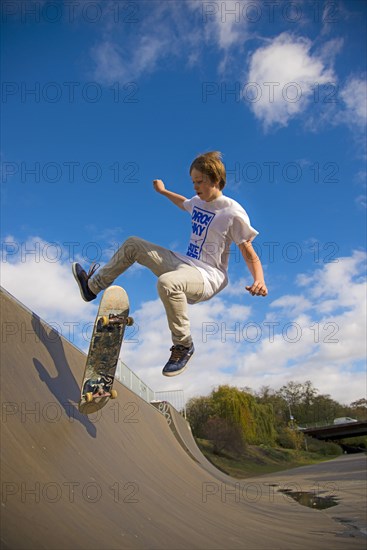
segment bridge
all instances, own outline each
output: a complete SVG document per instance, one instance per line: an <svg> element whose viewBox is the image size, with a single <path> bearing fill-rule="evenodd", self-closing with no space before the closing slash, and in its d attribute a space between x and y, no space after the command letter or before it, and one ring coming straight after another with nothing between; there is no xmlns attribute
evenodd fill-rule
<svg viewBox="0 0 367 550"><path fill-rule="evenodd" d="M336 424L323 426L319 427L299 428L303 433L310 436L323 441L328 440L337 440L367 435L367 421L359 421L357 422L353 422L341 424Z"/></svg>

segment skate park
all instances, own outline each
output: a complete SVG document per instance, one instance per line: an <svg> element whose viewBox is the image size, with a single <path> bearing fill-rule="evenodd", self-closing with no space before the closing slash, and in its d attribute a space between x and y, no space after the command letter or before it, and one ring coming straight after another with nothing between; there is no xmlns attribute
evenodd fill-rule
<svg viewBox="0 0 367 550"><path fill-rule="evenodd" d="M145 401L117 381L118 398L95 415L85 416L78 412L79 384L86 356L3 289L1 295L2 332L1 375L2 409L1 444L1 546L5 549L74 549L78 548L135 549L245 549L364 548L366 540L363 525L365 510L365 457L349 457L350 474L343 474L343 459L323 464L323 479L332 486L339 504L328 510L312 510L286 498L275 487L295 482L304 487L314 484L311 466L255 479L235 480L216 469L200 452L183 417L169 407L163 415L158 407Z"/></svg>

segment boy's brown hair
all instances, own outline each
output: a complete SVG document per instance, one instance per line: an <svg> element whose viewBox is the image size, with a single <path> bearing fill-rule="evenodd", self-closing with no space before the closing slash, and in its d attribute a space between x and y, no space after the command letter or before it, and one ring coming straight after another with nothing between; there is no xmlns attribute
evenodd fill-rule
<svg viewBox="0 0 367 550"><path fill-rule="evenodd" d="M190 167L190 175L193 169L195 169L201 172L209 177L212 183L219 182L219 187L221 191L226 184L226 172L225 167L222 161L222 154L218 151L212 151L200 155L193 161Z"/></svg>

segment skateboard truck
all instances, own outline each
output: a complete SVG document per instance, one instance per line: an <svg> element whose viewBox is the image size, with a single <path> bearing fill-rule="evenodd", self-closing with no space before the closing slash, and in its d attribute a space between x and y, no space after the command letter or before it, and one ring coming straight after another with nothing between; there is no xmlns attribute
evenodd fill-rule
<svg viewBox="0 0 367 550"><path fill-rule="evenodd" d="M110 391L106 391L105 386L105 381L96 381L96 383L91 383L91 380L88 385L94 390L92 391L88 391L83 394L86 403L90 403L94 400L99 398L108 397L112 399L117 398L117 391L112 389Z"/></svg>
<svg viewBox="0 0 367 550"><path fill-rule="evenodd" d="M118 394L116 390L110 390L110 392L106 392L105 390L101 389L99 391L94 393L92 392L88 392L84 394L84 396L86 403L91 403L94 399L99 398L108 397L112 399L116 399Z"/></svg>
<svg viewBox="0 0 367 550"><path fill-rule="evenodd" d="M111 314L107 316L101 316L99 320L102 326L120 325L131 326L134 324L134 320L132 317L128 316L127 317L120 315Z"/></svg>

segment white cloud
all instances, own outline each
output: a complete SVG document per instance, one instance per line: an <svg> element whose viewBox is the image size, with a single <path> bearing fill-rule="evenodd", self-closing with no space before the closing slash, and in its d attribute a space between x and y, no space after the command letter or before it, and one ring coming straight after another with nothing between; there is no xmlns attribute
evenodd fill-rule
<svg viewBox="0 0 367 550"><path fill-rule="evenodd" d="M230 279L228 286L222 291L221 296L242 296L244 293L245 286L248 285L248 280L244 277L233 283Z"/></svg>
<svg viewBox="0 0 367 550"><path fill-rule="evenodd" d="M355 202L357 204L358 208L360 208L364 210L367 208L367 205L366 194L361 194L356 197Z"/></svg>
<svg viewBox="0 0 367 550"><path fill-rule="evenodd" d="M281 308L294 315L296 315L300 312L310 309L312 306L311 302L302 296L294 295L285 295L280 298L274 301L270 305L270 307Z"/></svg>
<svg viewBox="0 0 367 550"><path fill-rule="evenodd" d="M108 83L117 81L124 78L127 71L127 68L124 63L121 54L119 46L111 41L106 40L95 46L91 51L92 57L95 63L95 78L103 82L107 81Z"/></svg>
<svg viewBox="0 0 367 550"><path fill-rule="evenodd" d="M218 60L218 73L223 74L229 68L233 68L235 62L234 51L238 54L251 36L250 27L250 22L258 17L258 9L252 0L224 0L220 2L197 2L197 0L189 0L186 5L200 17L200 24L199 31L207 45L213 45L221 51L221 56ZM192 43L197 53L200 47L198 43Z"/></svg>
<svg viewBox="0 0 367 550"><path fill-rule="evenodd" d="M94 46L89 52L94 66L93 78L106 84L111 84L118 81L125 84L144 75L149 74L162 67L164 61L177 54L179 50L184 51L179 45L183 46L184 31L187 27L183 19L181 27L176 21L183 8L178 3L141 2L136 11L130 9L130 25L125 25L122 35L120 21L113 24L110 20L100 27L100 33ZM191 40L186 40L187 45Z"/></svg>
<svg viewBox="0 0 367 550"><path fill-rule="evenodd" d="M367 120L367 104L366 81L365 77L351 77L340 93L340 95L345 105L345 109L340 116L346 124L359 127L365 131Z"/></svg>
<svg viewBox="0 0 367 550"><path fill-rule="evenodd" d="M255 51L251 56L248 77L248 81L253 87L254 96L250 100L250 106L255 115L263 124L265 129L269 129L273 125L286 127L290 120L304 112L313 97L315 84L320 85L337 81L333 69L327 68L323 55L311 54L312 43L309 39L292 35L288 33L283 33Z"/></svg>
<svg viewBox="0 0 367 550"><path fill-rule="evenodd" d="M206 46L213 46L221 51L222 56L218 61L218 69L220 73L233 63L233 57L228 54L229 50L242 46L249 37L248 24L254 4L249 0L224 0L220 2L206 3L190 0L183 2L142 2L134 24L121 35L121 25L113 25L110 21L105 23L95 45L89 52L94 66L93 78L109 85L117 81L125 83L162 68L164 63L176 58L185 61L187 68L198 64ZM245 12L249 18L244 17Z"/></svg>
<svg viewBox="0 0 367 550"><path fill-rule="evenodd" d="M312 297L317 299L321 297L327 298L332 297L343 307L350 305L357 306L360 297L355 294L360 291L360 285L363 281L363 266L367 257L364 251L354 251L351 257L341 257L336 259L332 262L324 264L323 268L307 274L300 274L297 279L299 286L306 287L308 292Z"/></svg>
<svg viewBox="0 0 367 550"><path fill-rule="evenodd" d="M200 49L200 38L197 32L193 32L192 23L189 17L186 2L141 2L136 13L133 24L124 27L124 35L121 34L121 25L108 23L101 27L101 32L94 47L89 51L94 65L94 78L98 81L109 84L119 81L125 84L130 81L158 70L162 70L164 63L176 58L185 58L187 65L191 66L197 62Z"/></svg>
<svg viewBox="0 0 367 550"><path fill-rule="evenodd" d="M319 57L321 58L326 65L330 65L334 63L336 59L337 55L339 55L344 45L344 40L341 38L334 38L336 39L331 39L327 41L320 45L318 52Z"/></svg>
<svg viewBox="0 0 367 550"><path fill-rule="evenodd" d="M367 92L365 75L356 76L350 75L344 83L331 82L324 87L317 84L314 91L314 99L313 110L307 110L307 120L305 120L305 127L309 130L315 132L326 127L347 126L351 132L353 139L353 147L355 156L365 159L366 155L366 134L367 112Z"/></svg>
<svg viewBox="0 0 367 550"><path fill-rule="evenodd" d="M136 41L134 48L123 48L118 42L111 40L104 40L98 43L91 51L91 55L95 63L94 78L99 81L109 84L119 81L124 82L140 77L144 73L150 73L155 70L159 61L165 54L169 45L165 37L139 36Z"/></svg>
<svg viewBox="0 0 367 550"><path fill-rule="evenodd" d="M226 0L218 3L209 3L201 6L203 16L203 20L206 25L206 35L210 38L214 38L219 48L225 50L235 45L244 41L246 34L244 31L246 19L242 16L247 8L247 5L252 3L245 0L241 3L235 0Z"/></svg>

